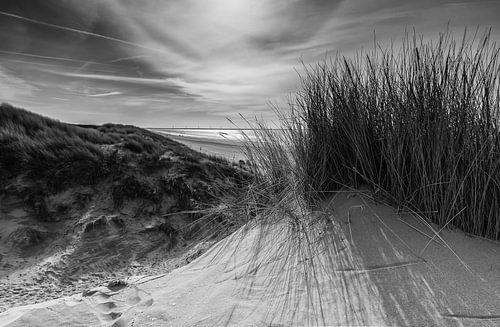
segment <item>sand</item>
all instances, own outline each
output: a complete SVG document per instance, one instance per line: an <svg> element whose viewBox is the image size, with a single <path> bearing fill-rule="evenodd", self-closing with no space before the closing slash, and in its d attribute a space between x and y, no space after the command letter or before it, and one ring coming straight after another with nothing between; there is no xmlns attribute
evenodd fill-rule
<svg viewBox="0 0 500 327"><path fill-rule="evenodd" d="M112 222L118 215L107 212L105 201L101 196L98 200L103 208L94 207L83 214L76 210L75 214L80 220L69 219L65 221L47 223L40 221L24 209L23 200L14 196L0 197L0 276L0 313L12 307L42 302L72 295L117 280L124 280L133 275L153 275L167 272L186 264L205 251L215 241L203 242L196 240L179 240L179 244L172 246L164 233L151 228L156 220L152 218L137 219L132 216L128 221L126 216L122 216L123 221L127 222L127 229L116 229ZM85 233L86 220L93 221L105 216L111 223L104 226L94 226L95 230ZM47 236L46 240L38 240L22 232L35 230ZM135 208L133 201L129 201L127 209Z"/></svg>
<svg viewBox="0 0 500 327"><path fill-rule="evenodd" d="M494 242L468 236L459 231L445 230L434 240L429 243L433 230L415 215L404 213L398 214L394 208L374 202L360 194L342 193L330 200L328 219L316 219L305 234L295 230L293 226L284 222L268 226L248 226L239 230L224 240L219 242L203 255L189 264L170 273L129 278L126 285L96 288L92 291L38 304L12 308L0 314L0 326L271 326L288 325L379 326L500 326L500 246ZM313 246L308 247L305 236Z"/></svg>
<svg viewBox="0 0 500 327"><path fill-rule="evenodd" d="M216 239L206 240L204 235L188 228L193 222L195 215L179 212L182 205L176 195L162 191L155 201L151 201L140 195L132 198L128 195L121 205L117 206L113 194L117 181L104 180L93 186L75 185L57 193L48 192L40 201L45 204L48 213L43 217L38 216L26 203L25 193L32 187L19 177L8 186L9 190L0 195L0 313L12 307L42 302L82 292L94 287L104 285L113 280L122 280L136 274L149 275L164 273L184 265L207 247L199 241L212 244ZM219 176L221 166L225 172L233 171L225 165L220 166L202 158L196 162L184 161L190 158L183 155L191 152L176 146L164 154L168 168L163 167L139 177L147 181L158 179L160 174L180 182L179 188L186 187L195 190L197 199L204 202L208 196L212 197L212 187L219 187L219 183L230 189L235 188L237 183L231 183L231 178L222 180L213 176ZM126 178L130 172L125 172L121 177ZM188 169L195 167L193 171L185 173ZM216 240L224 236L220 232Z"/></svg>

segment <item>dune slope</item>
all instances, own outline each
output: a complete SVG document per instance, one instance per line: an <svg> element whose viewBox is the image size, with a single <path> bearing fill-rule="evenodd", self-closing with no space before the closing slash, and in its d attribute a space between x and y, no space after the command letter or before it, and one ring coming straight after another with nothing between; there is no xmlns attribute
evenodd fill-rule
<svg viewBox="0 0 500 327"><path fill-rule="evenodd" d="M378 204L359 193L355 196L344 194L334 197L330 203L330 220L309 234L311 244L318 244L313 255L303 257L292 254L300 250L300 232L291 240L290 225L244 227L217 244L195 261L168 274L130 279L128 284L116 288L97 288L90 292L36 305L13 308L0 315L1 326L41 326L90 325L125 326L301 325L450 326L496 326L500 324L500 246L493 242L471 237L457 231L442 231L436 239L431 241L433 230L416 216L404 213L399 214L389 206Z"/></svg>
<svg viewBox="0 0 500 327"><path fill-rule="evenodd" d="M228 193L235 195L244 190L251 174L221 158L204 155L166 137L134 126L110 124L99 126L67 124L2 103L0 112L0 313L12 306L41 302L84 291L90 287L126 278L132 274L153 274L171 270L192 260L190 251L201 252L206 246L197 242L210 238L209 243L233 232L238 225L216 228L212 227L228 222L221 217L215 222L208 224L201 221L207 212L217 208Z"/></svg>

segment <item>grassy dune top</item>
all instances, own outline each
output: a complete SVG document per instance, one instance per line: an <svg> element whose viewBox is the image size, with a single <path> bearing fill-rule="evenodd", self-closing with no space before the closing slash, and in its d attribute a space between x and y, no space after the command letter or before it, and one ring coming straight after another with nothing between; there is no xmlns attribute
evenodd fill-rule
<svg viewBox="0 0 500 327"><path fill-rule="evenodd" d="M46 221L50 215L44 203L47 197L73 187L82 186L96 187L100 182L112 187L111 191L116 207L122 206L124 199L142 198L152 202L160 202L163 195L175 193L178 201L179 209L190 210L214 199L227 180L226 188L231 189L245 183L249 177L248 173L233 167L226 159L201 154L164 136L131 125L105 124L100 126L67 124L3 103L0 108L0 191L20 195L39 217Z"/></svg>
<svg viewBox="0 0 500 327"><path fill-rule="evenodd" d="M3 180L23 174L33 179L46 179L49 187L54 188L62 188L70 184L93 183L111 173L119 164L127 159L140 158L143 162L153 164L167 150L175 151L186 157L199 158L198 154L184 146L167 138L137 127L127 125L107 124L100 126L83 125L79 126L60 122L22 109L15 108L7 104L2 104L0 108L0 150L2 154L0 165L0 176Z"/></svg>

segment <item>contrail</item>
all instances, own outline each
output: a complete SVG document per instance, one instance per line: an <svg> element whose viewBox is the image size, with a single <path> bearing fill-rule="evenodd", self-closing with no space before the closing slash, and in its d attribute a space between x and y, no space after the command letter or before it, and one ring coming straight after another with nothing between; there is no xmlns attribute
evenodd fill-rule
<svg viewBox="0 0 500 327"><path fill-rule="evenodd" d="M98 94L90 94L86 96L93 97L103 97L117 95L123 94L121 92L117 91L112 91L114 92L110 92Z"/></svg>
<svg viewBox="0 0 500 327"><path fill-rule="evenodd" d="M102 74L92 74L72 73L62 72L47 70L42 70L45 72L61 76L75 77L79 78L83 78L97 80L113 81L122 82L134 83L149 84L163 84L169 86L176 87L177 85L170 79L154 78L150 78L132 77L116 75Z"/></svg>
<svg viewBox="0 0 500 327"><path fill-rule="evenodd" d="M95 37L112 41L132 46L149 50L155 51L162 52L161 50L148 47L120 39L108 36L86 31L76 29L59 25L49 23L33 19L18 15L2 11L0 11L0 14L6 16L11 17L22 20L37 24L55 28L67 31L81 34Z"/></svg>
<svg viewBox="0 0 500 327"><path fill-rule="evenodd" d="M136 56L132 56L128 57L120 58L110 61L108 62L110 63L114 63L129 60L137 59L146 57L150 57L146 55L138 55Z"/></svg>
<svg viewBox="0 0 500 327"><path fill-rule="evenodd" d="M61 66L56 64L42 63L36 62L24 60L19 60L8 58L2 58L2 60L5 60L15 62L24 63L41 66L53 66L58 67Z"/></svg>
<svg viewBox="0 0 500 327"><path fill-rule="evenodd" d="M97 64L106 65L105 63L93 62L68 58L60 57L46 56L33 54L20 52L6 51L0 50L0 53L8 54L25 56L29 57L45 59L57 60L64 61L80 63L90 63Z"/></svg>
<svg viewBox="0 0 500 327"><path fill-rule="evenodd" d="M88 66L92 64L92 62L85 62L85 63L74 71L74 73L78 73L87 68Z"/></svg>

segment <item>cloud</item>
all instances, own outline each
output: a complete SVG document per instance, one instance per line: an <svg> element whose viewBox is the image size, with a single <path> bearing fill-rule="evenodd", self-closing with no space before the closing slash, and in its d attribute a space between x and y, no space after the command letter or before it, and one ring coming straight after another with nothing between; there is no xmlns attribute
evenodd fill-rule
<svg viewBox="0 0 500 327"><path fill-rule="evenodd" d="M129 94L139 95L160 93L161 94L175 94L182 95L187 97L194 96L187 93L183 86L178 83L174 80L167 78L157 78L137 77L107 74L79 73L74 73L65 71L61 71L40 69L40 71L66 79L66 84L73 83L71 88L76 94L80 94L82 89L120 89L124 90Z"/></svg>
<svg viewBox="0 0 500 327"><path fill-rule="evenodd" d="M146 78L123 76L118 75L96 74L92 74L74 73L64 72L45 70L45 72L57 75L63 76L97 80L112 81L129 83L140 84L169 84L170 86L174 86L174 83L170 83L169 79L151 78Z"/></svg>
<svg viewBox="0 0 500 327"><path fill-rule="evenodd" d="M294 69L303 70L299 58L307 65L326 59L324 54L334 55L337 51L347 55L362 47L372 47L374 31L379 42L400 38L405 26L416 27L418 32L433 35L442 30L450 19L455 29L463 31L463 25L475 26L479 24L500 28L496 14L500 9L500 3L491 1L441 0L432 1L380 0L343 1L339 0L122 0L32 0L28 1L4 0L0 2L0 57L3 65L1 95L25 103L35 99L39 109L60 119L66 118L123 121L151 126L166 121L191 123L199 119L226 124L222 116L242 113L258 116L269 112L269 102L284 103L289 93L296 90L299 79ZM61 99L69 99L73 104L69 108Z"/></svg>
<svg viewBox="0 0 500 327"><path fill-rule="evenodd" d="M48 56L33 54L20 52L10 51L0 50L0 53L10 55L25 57L29 57L43 59L72 62L77 63L83 63L102 64L96 62L80 60L70 58L66 58L53 56Z"/></svg>
<svg viewBox="0 0 500 327"><path fill-rule="evenodd" d="M59 25L53 24L38 20L2 11L0 11L0 15L2 15L13 18L44 26L66 31L70 32L107 40L132 46L149 50L158 51L162 51L157 49L148 47L143 45L109 36L92 32L77 29Z"/></svg>
<svg viewBox="0 0 500 327"><path fill-rule="evenodd" d="M147 55L136 55L134 56L129 56L121 58L115 59L108 62L111 63L115 63L124 61L133 60L144 58L150 57Z"/></svg>
<svg viewBox="0 0 500 327"><path fill-rule="evenodd" d="M111 92L96 94L89 94L86 96L93 97L104 97L118 95L122 94L121 92L117 91L113 91Z"/></svg>
<svg viewBox="0 0 500 327"><path fill-rule="evenodd" d="M33 95L37 88L26 81L10 73L0 65L0 101L14 101L20 98L29 97Z"/></svg>

